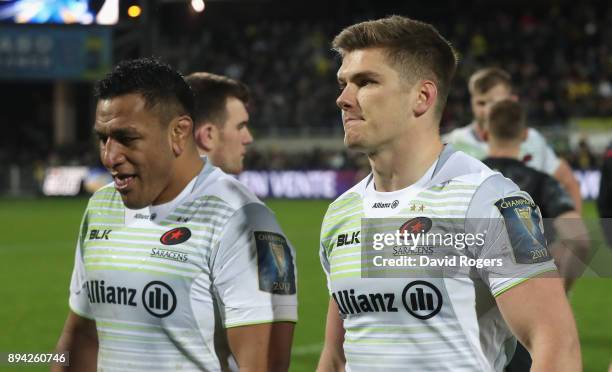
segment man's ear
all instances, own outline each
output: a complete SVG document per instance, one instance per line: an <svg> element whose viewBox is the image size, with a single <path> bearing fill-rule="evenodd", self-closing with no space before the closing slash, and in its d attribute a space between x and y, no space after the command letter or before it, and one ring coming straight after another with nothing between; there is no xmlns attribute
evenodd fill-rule
<svg viewBox="0 0 612 372"><path fill-rule="evenodd" d="M191 140L192 136L193 121L188 115L184 115L178 117L171 121L169 125L170 127L170 142L175 156L180 156L185 150L189 141Z"/></svg>
<svg viewBox="0 0 612 372"><path fill-rule="evenodd" d="M207 153L211 151L215 148L218 141L218 137L219 135L217 126L210 122L205 122L197 127L195 131L195 140L197 145L199 149Z"/></svg>
<svg viewBox="0 0 612 372"><path fill-rule="evenodd" d="M428 110L432 109L435 104L437 96L437 88L434 82L429 80L425 80L418 83L417 84L418 89L416 97L413 104L413 111L415 116L419 117L425 114Z"/></svg>

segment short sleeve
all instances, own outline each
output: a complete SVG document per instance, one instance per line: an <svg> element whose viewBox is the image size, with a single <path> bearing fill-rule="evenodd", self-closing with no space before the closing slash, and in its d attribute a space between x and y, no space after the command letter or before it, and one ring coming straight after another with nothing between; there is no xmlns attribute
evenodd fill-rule
<svg viewBox="0 0 612 372"><path fill-rule="evenodd" d="M544 143L544 146L542 148L544 160L543 159L542 171L552 176L556 171L559 166L560 162L559 158L555 154L551 147Z"/></svg>
<svg viewBox="0 0 612 372"><path fill-rule="evenodd" d="M70 287L69 305L71 310L78 315L85 318L92 319L94 318L91 309L88 297L88 293L86 272L82 254L84 238L88 228L87 225L87 211L82 220L76 249L74 266L71 278Z"/></svg>
<svg viewBox="0 0 612 372"><path fill-rule="evenodd" d="M226 224L212 257L212 281L215 293L219 300L220 312L225 327L231 327L280 321L297 321L297 275L295 251L283 233L271 211L264 205L252 202L236 211Z"/></svg>
<svg viewBox="0 0 612 372"><path fill-rule="evenodd" d="M329 294L331 295L332 291L331 290L330 266L329 260L326 251L322 242L321 241L319 252L320 259L321 265L326 277L326 282Z"/></svg>
<svg viewBox="0 0 612 372"><path fill-rule="evenodd" d="M511 181L498 174L490 177L484 181L474 195L467 212L466 231L475 234L485 234L484 245L471 247L471 254L477 258L499 263L495 265L484 265L477 273L488 286L493 295L497 296L516 285L528 279L549 271L555 271L556 267L548 250L543 232L542 221L539 210L529 195L521 190Z"/></svg>
<svg viewBox="0 0 612 372"><path fill-rule="evenodd" d="M533 129L529 129L529 136L531 139L530 149L536 154L526 161L526 165L543 172L549 175L553 176L559 166L560 161L552 149L547 143L544 137L540 133Z"/></svg>

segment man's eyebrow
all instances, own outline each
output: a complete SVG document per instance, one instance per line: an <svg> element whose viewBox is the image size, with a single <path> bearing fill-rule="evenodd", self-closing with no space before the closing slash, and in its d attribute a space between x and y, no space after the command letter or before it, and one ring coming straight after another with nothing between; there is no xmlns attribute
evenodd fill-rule
<svg viewBox="0 0 612 372"><path fill-rule="evenodd" d="M133 136L138 134L138 131L134 128L130 127L126 127L107 130L98 129L98 128L94 126L94 134L101 136L124 137L129 136Z"/></svg>
<svg viewBox="0 0 612 372"><path fill-rule="evenodd" d="M379 79L383 76L382 75L376 72L367 70L365 71L358 72L352 75L347 76L349 81L350 80L354 80L373 79ZM340 75L337 77L338 83L345 83L347 79L344 76Z"/></svg>

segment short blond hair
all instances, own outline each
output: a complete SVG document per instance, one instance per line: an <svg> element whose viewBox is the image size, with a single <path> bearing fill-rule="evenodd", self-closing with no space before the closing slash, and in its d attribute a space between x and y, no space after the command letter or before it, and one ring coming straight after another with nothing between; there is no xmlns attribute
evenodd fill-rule
<svg viewBox="0 0 612 372"><path fill-rule="evenodd" d="M470 78L468 83L468 87L471 94L482 94L486 93L494 87L498 85L502 85L506 87L510 90L512 89L512 83L510 74L501 68L492 67L490 68L486 68L480 69L473 73Z"/></svg>

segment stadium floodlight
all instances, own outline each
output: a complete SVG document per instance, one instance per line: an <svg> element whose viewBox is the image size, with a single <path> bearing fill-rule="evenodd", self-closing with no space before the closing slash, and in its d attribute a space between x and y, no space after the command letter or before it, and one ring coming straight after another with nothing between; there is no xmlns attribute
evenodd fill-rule
<svg viewBox="0 0 612 372"><path fill-rule="evenodd" d="M129 17L134 18L136 18L140 16L142 12L142 10L140 6L136 5L133 5L129 7L127 11Z"/></svg>
<svg viewBox="0 0 612 372"><path fill-rule="evenodd" d="M205 7L205 4L203 0L191 0L191 6L193 10L199 13L203 11Z"/></svg>
<svg viewBox="0 0 612 372"><path fill-rule="evenodd" d="M117 23L119 18L119 0L109 0L105 1L100 10L96 16L96 23L103 25L112 25Z"/></svg>

